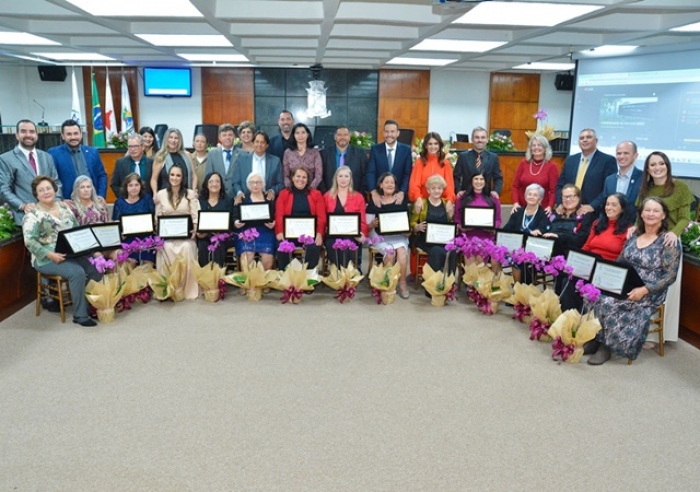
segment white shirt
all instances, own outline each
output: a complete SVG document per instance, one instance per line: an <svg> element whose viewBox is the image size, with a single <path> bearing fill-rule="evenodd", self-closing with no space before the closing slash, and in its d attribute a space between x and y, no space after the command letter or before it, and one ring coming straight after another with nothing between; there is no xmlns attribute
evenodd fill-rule
<svg viewBox="0 0 700 492"><path fill-rule="evenodd" d="M37 169L37 175L39 175L43 174L41 166L39 161L38 154L36 148L35 149L31 151L24 148L20 145L17 146L24 155L27 160L28 164L30 162L29 157L29 153L31 152L33 153Z"/></svg>
<svg viewBox="0 0 700 492"><path fill-rule="evenodd" d="M264 155L261 157L254 153L253 152L252 173L259 174L263 179L263 186L266 181L265 170L265 157Z"/></svg>

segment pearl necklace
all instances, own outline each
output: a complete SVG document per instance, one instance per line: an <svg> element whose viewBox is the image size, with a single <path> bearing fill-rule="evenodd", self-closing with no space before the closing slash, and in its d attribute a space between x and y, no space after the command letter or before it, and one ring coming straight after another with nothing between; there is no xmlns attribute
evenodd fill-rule
<svg viewBox="0 0 700 492"><path fill-rule="evenodd" d="M530 171L531 175L536 176L537 176L541 173L544 166L544 161L543 161L538 164L534 164L539 167L539 171L536 173L534 173L532 168L534 161L530 161L529 166L530 164Z"/></svg>

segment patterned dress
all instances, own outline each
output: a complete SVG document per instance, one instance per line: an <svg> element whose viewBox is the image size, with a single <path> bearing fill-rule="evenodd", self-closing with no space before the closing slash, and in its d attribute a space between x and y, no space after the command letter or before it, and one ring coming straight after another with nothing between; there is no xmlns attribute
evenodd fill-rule
<svg viewBox="0 0 700 492"><path fill-rule="evenodd" d="M649 321L655 310L665 301L667 287L675 281L680 259L680 249L678 245L666 248L663 244L664 236L660 235L653 243L643 248L637 246L637 235L627 240L618 260L633 266L650 292L639 301L635 302L602 295L596 304L594 309L602 327L596 338L614 353L635 360L639 354L649 330Z"/></svg>

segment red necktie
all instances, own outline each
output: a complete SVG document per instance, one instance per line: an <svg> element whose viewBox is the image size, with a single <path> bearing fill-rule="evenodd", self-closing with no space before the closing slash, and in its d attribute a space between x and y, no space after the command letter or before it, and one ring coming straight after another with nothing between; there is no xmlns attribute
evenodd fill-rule
<svg viewBox="0 0 700 492"><path fill-rule="evenodd" d="M33 152L30 152L29 155L29 162L31 166L35 173L36 174L38 174L38 172L35 158Z"/></svg>

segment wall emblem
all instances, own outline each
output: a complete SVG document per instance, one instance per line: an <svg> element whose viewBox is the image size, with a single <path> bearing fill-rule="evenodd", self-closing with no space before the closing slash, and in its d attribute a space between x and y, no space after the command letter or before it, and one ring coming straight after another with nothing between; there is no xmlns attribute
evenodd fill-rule
<svg viewBox="0 0 700 492"><path fill-rule="evenodd" d="M331 111L326 108L326 94L327 88L324 81L315 80L309 82L310 87L306 89L308 94L307 99L307 104L308 106L305 112L305 117L310 118L316 117L325 118L331 115Z"/></svg>

